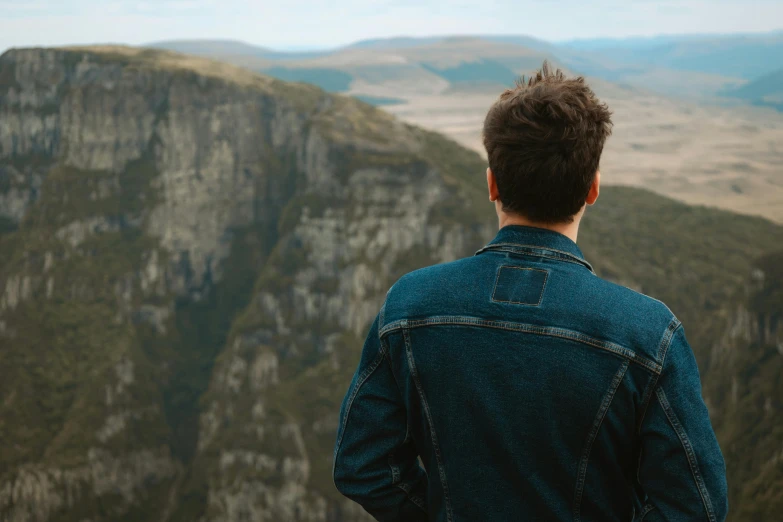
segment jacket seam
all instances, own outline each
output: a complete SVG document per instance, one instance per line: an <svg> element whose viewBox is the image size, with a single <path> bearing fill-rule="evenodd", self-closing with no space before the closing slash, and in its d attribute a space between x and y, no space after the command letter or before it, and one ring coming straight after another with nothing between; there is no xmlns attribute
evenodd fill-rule
<svg viewBox="0 0 783 522"><path fill-rule="evenodd" d="M693 478L701 497L710 522L716 522L716 518L712 506L711 500L698 467L698 462L694 451L689 439L666 397L664 390L659 387L656 391L657 398L670 424L679 438L685 452Z"/></svg>
<svg viewBox="0 0 783 522"><path fill-rule="evenodd" d="M378 337L380 340L380 332L384 325L384 319L386 303L385 299L384 302L381 307L379 312L379 316L378 333L379 331Z"/></svg>
<svg viewBox="0 0 783 522"><path fill-rule="evenodd" d="M662 370L665 363L665 359L670 345L676 331L681 325L680 321L675 317L670 322L660 341L656 356ZM642 400L642 414L639 421L637 429L637 433L641 433L642 424L643 424L652 394L659 381L660 373L653 377L644 392Z"/></svg>
<svg viewBox="0 0 783 522"><path fill-rule="evenodd" d="M384 336L398 329L409 329L426 326L453 325L478 326L562 338L589 345L625 358L657 374L661 373L661 365L654 361L638 354L632 350L618 344L597 339L577 331L558 327L541 326L524 323L492 320L468 316L434 316L428 318L411 320L403 319L388 324L380 331L380 335Z"/></svg>
<svg viewBox="0 0 783 522"><path fill-rule="evenodd" d="M406 494L407 498L426 513L427 511L426 506L423 500L418 496L410 493L411 489L411 485L405 482L401 482L395 485L400 489Z"/></svg>
<svg viewBox="0 0 783 522"><path fill-rule="evenodd" d="M514 304L532 306L540 306L543 296L549 273L547 270L533 268L512 266L508 265L502 265L498 269L491 299L493 302ZM539 297L538 302L534 304L521 301L508 301L494 298L500 274L503 268L522 270L527 270L543 272L544 274L544 280Z"/></svg>
<svg viewBox="0 0 783 522"><path fill-rule="evenodd" d="M674 334L681 325L681 323L675 316L670 322L660 341L658 350L656 356L660 362L662 370L665 363L665 359L674 336ZM642 403L642 413L637 426L637 434L641 434L642 427L650 404L653 391L656 389L661 374L660 373L653 376L647 386L643 394ZM641 484L640 471L641 473L642 450L640 447L637 463L637 470L636 474L637 482Z"/></svg>
<svg viewBox="0 0 783 522"><path fill-rule="evenodd" d="M652 504L648 504L646 505L645 505L638 520L638 522L643 522L646 516L656 508Z"/></svg>
<svg viewBox="0 0 783 522"><path fill-rule="evenodd" d="M523 255L528 255L538 257L545 257L581 265L587 268L593 273L595 272L591 264L586 260L571 253L550 247L535 245L523 245L511 243L497 243L490 244L478 250L474 255L487 251L499 251L515 253ZM547 253L526 251L526 249L535 249L553 252L561 255L555 256Z"/></svg>
<svg viewBox="0 0 783 522"><path fill-rule="evenodd" d="M388 456L387 460L392 474L392 484L405 492L407 497L415 504L426 512L426 508L420 498L410 494L410 485L402 480L400 469L396 459L395 452L391 452ZM409 441L410 427L406 417L406 433L403 441L403 445ZM388 347L386 349L385 359L391 364L389 360ZM396 382L396 376L391 372L395 380ZM385 340L381 340L383 343Z"/></svg>
<svg viewBox="0 0 783 522"><path fill-rule="evenodd" d="M604 396L587 437L581 459L579 465L574 497L573 516L574 522L580 522L580 517L581 504L584 488L584 484L592 446L601 426L607 412L611 405L614 396L625 375L630 362L626 359L622 363L615 374Z"/></svg>
<svg viewBox="0 0 783 522"><path fill-rule="evenodd" d="M403 325L402 330L405 343L407 359L410 372L419 396L428 423L430 428L430 437L437 463L439 474L444 495L444 500L446 508L447 520L451 522L453 517L445 469L432 417L424 391L420 381L418 373L413 356L409 332L407 325Z"/></svg>
<svg viewBox="0 0 783 522"><path fill-rule="evenodd" d="M335 474L338 457L342 442L344 438L345 431L353 403L361 388L380 365L384 358L384 348L382 343L378 354L369 367L362 373L357 381L356 385L349 398L346 408L345 416L342 420L340 427L340 434L336 444L333 461L332 476L333 482L336 488Z"/></svg>
<svg viewBox="0 0 783 522"><path fill-rule="evenodd" d="M415 495L410 494L410 485L403 482L401 482L395 485L405 493L407 498L418 507L426 513L427 512L426 507L422 499Z"/></svg>
<svg viewBox="0 0 783 522"><path fill-rule="evenodd" d="M384 356L389 364L390 368L390 372L400 395L404 395L402 387L400 385L397 375L394 374L393 365L391 359L390 348L388 342L388 337L379 339L384 351ZM409 442L410 438L410 424L406 414L406 430L404 439L403 444Z"/></svg>
<svg viewBox="0 0 783 522"><path fill-rule="evenodd" d="M673 317L668 326L659 344L659 347L655 358L663 365L668 348L677 329L681 326L681 322L675 317Z"/></svg>
<svg viewBox="0 0 783 522"><path fill-rule="evenodd" d="M387 458L389 467L390 467L392 476L392 484L398 484L400 481L400 473L399 468L396 464L394 456L394 453L390 453Z"/></svg>
<svg viewBox="0 0 783 522"><path fill-rule="evenodd" d="M426 513L427 513L426 505L425 505L423 500L419 497L414 495L408 495L408 498L416 505Z"/></svg>

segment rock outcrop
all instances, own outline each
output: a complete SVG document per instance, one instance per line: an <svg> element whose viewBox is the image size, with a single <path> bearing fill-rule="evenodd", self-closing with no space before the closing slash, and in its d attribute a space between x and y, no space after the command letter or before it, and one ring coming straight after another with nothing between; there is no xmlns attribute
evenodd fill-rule
<svg viewBox="0 0 783 522"><path fill-rule="evenodd" d="M334 494L327 468L336 422L334 407L349 380L359 340L395 278L414 267L467 255L491 234L491 219L478 219L474 201L459 180L468 165L443 168L436 157L478 159L443 138L405 125L353 99L328 95L310 86L290 85L233 68L168 53L108 48L12 51L0 58L0 215L14 232L6 232L0 286L0 342L13 353L35 350L40 374L23 362L7 361L23 375L2 384L2 431L21 448L0 453L0 510L12 521L54 520L63 512L112 518L140 509L175 517L190 506L167 505L194 485L182 479L193 462L207 491L200 490L199 516L212 520L363 520L360 511ZM68 390L50 419L37 417L49 409L35 403L32 393L57 394L56 389L35 390L55 379ZM193 384L176 373L206 363ZM223 321L223 325L208 325L195 336L189 329L193 321ZM106 512L89 508L103 497L114 499ZM13 423L11 412L29 407L29 419ZM47 345L48 336L63 336L62 344ZM196 403L206 390L203 413ZM245 307L230 334L227 327ZM177 408L193 409L186 419ZM57 324L67 313L69 325Z"/></svg>

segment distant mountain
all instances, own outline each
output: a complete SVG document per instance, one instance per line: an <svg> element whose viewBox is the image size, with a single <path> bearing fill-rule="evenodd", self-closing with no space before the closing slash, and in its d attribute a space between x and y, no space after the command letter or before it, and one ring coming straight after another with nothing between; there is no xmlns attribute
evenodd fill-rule
<svg viewBox="0 0 783 522"><path fill-rule="evenodd" d="M272 60L299 59L306 59L326 54L326 51L281 51L253 45L244 42L231 40L197 40L175 40L155 42L143 45L145 47L172 51L199 56L219 58L233 58L239 60L255 59Z"/></svg>
<svg viewBox="0 0 783 522"><path fill-rule="evenodd" d="M416 47L440 42L448 37L442 36L435 36L433 37L398 37L371 39L361 40L352 44L345 46L346 49L397 49L411 47Z"/></svg>
<svg viewBox="0 0 783 522"><path fill-rule="evenodd" d="M197 55L222 55L245 56L265 56L276 52L270 49L245 43L246 42L231 40L178 40L162 41L150 43L144 46L160 49L169 50L183 53Z"/></svg>
<svg viewBox="0 0 783 522"><path fill-rule="evenodd" d="M735 77L749 80L768 73L773 70L783 67L783 31L769 33L730 35L691 35L644 38L582 40L560 43L559 48L588 52L597 57L602 57L618 64L650 69L651 67L716 75L724 77Z"/></svg>
<svg viewBox="0 0 783 522"><path fill-rule="evenodd" d="M758 37L760 33L727 34L713 33L715 34L668 34L648 36L639 36L596 38L583 38L561 41L557 44L561 46L589 50L598 50L622 47L630 49L649 49L671 44L727 38L748 37ZM776 33L761 33L767 35Z"/></svg>
<svg viewBox="0 0 783 522"><path fill-rule="evenodd" d="M468 36L382 39L364 41L327 52L295 53L278 52L230 42L166 42L152 46L219 59L287 81L310 83L331 92L350 92L357 88L356 93L370 100L377 98L397 98L398 91L436 93L452 87L479 84L490 85L497 89L512 85L515 79L538 68L546 58L557 65L557 57L544 50L528 48L518 44ZM520 36L519 43L528 40ZM539 45L543 49L549 49L548 45Z"/></svg>
<svg viewBox="0 0 783 522"><path fill-rule="evenodd" d="M557 46L549 42L535 38L523 35L488 35L460 35L425 37L402 37L373 39L363 40L346 46L346 48L377 49L399 49L409 47L417 47L467 38L484 40L499 43L503 43L517 45L541 51L553 51Z"/></svg>
<svg viewBox="0 0 783 522"><path fill-rule="evenodd" d="M369 39L331 50L298 52L277 51L228 40L189 40L153 43L148 46L221 59L286 80L313 83L333 92L346 92L355 79L362 86L364 77L371 76L370 83L377 83L379 76L391 77L402 75L420 82L428 76L413 73L409 65L424 64L437 74L440 67L416 56L415 50L434 49L441 53L458 48L464 55L461 61L469 66L457 73L461 81L484 83L509 83L496 65L508 68L513 76L536 66L531 63L509 63L509 54L537 55L539 62L547 58L581 74L616 83L629 85L672 96L716 103L725 103L722 93L783 67L783 31L760 34L726 35L688 35L641 38L580 40L553 43L522 35L463 35ZM351 80L335 80L335 69L351 76ZM347 70L359 65L365 72ZM470 42L474 49L464 47L463 42ZM451 63L449 69L460 65ZM507 59L496 60L501 55Z"/></svg>
<svg viewBox="0 0 783 522"><path fill-rule="evenodd" d="M780 69L765 75L750 82L736 89L726 91L725 95L736 97L758 105L764 105L773 107L783 112L783 68Z"/></svg>

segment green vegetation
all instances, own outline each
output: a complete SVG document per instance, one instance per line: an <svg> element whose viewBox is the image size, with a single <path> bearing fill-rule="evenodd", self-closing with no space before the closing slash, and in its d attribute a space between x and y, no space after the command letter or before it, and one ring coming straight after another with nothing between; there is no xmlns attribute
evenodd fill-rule
<svg viewBox="0 0 783 522"><path fill-rule="evenodd" d="M175 358L170 380L164 391L164 404L167 420L173 432L172 454L186 464L194 457L198 438L199 400L209 384L215 359L226 344L232 324L236 317L248 304L251 297L257 268L264 260L275 239L274 232L263 226L254 226L234 231L231 255L223 267L225 278L211 288L207 287L204 300L198 301L179 301L176 308L175 323L179 340L174 345ZM154 343L155 339L150 335L147 343Z"/></svg>
<svg viewBox="0 0 783 522"><path fill-rule="evenodd" d="M16 80L16 66L15 62L8 60L0 60L0 96L4 95L12 88L18 87Z"/></svg>
<svg viewBox="0 0 783 522"><path fill-rule="evenodd" d="M295 227L299 222L303 212L307 212L309 217L314 218L320 218L331 205L333 198L315 193L307 193L288 201L281 211L278 222L278 232L281 237L293 231Z"/></svg>
<svg viewBox="0 0 783 522"><path fill-rule="evenodd" d="M0 216L0 236L12 232L17 229L17 225L15 221L10 218L6 216Z"/></svg>
<svg viewBox="0 0 783 522"><path fill-rule="evenodd" d="M294 82L305 83L315 85L324 90L330 92L343 92L349 90L353 77L349 74L340 70L324 68L306 68L272 67L262 71L263 73L287 82Z"/></svg>
<svg viewBox="0 0 783 522"><path fill-rule="evenodd" d="M391 159L393 151L405 156L407 147L403 145L406 139L410 137L402 125L389 114L377 108L362 102L350 96L338 95L333 95L321 111L313 115L311 121L314 128L323 132L330 141L347 149L361 148L364 152L371 153L365 149L368 143L385 149L387 158Z"/></svg>
<svg viewBox="0 0 783 522"><path fill-rule="evenodd" d="M487 59L480 59L474 62L465 62L453 67L440 68L430 64L424 63L421 64L423 68L433 73L438 75L453 84L466 83L486 83L502 85L511 87L519 75L504 65L496 61Z"/></svg>
<svg viewBox="0 0 783 522"><path fill-rule="evenodd" d="M363 102L376 106L381 106L394 105L398 104L405 103L405 99L386 97L382 97L366 95L353 95L353 97Z"/></svg>
<svg viewBox="0 0 783 522"><path fill-rule="evenodd" d="M783 423L779 420L783 414L783 368L781 324L783 317L783 251L763 256L755 264L755 271L746 278L745 288L740 289L732 301L735 307L730 316L729 325L737 327L741 307L748 311L750 323L740 324L739 337L722 339L726 349L716 359L705 382L705 390L715 413L714 423L727 463L732 521L774 520L783 508L783 451L779 442L783 439ZM773 332L773 338L765 338L764 330ZM750 335L752 340L748 342L744 335Z"/></svg>

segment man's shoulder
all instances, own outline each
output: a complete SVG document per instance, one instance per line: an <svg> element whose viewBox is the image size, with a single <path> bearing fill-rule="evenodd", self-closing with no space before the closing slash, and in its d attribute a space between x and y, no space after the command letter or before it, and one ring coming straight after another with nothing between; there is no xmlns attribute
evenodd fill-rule
<svg viewBox="0 0 783 522"><path fill-rule="evenodd" d="M403 295L425 294L434 289L439 289L456 283L461 279L470 279L472 265L477 261L477 257L467 257L448 262L440 263L416 269L401 276L390 288L387 293L387 299Z"/></svg>
<svg viewBox="0 0 783 522"><path fill-rule="evenodd" d="M427 266L407 273L400 277L387 291L385 305L388 317L395 317L400 314L411 315L417 312L426 313L429 305L433 305L445 295L449 295L466 287L473 279L478 257L466 257L451 261ZM387 312L398 312L390 315Z"/></svg>
<svg viewBox="0 0 783 522"><path fill-rule="evenodd" d="M680 326L680 322L672 311L665 303L642 292L619 283L596 277L596 284L600 287L600 292L607 296L608 308L617 327L616 332L624 332L621 336L630 349L641 352L648 357L660 363L661 345L666 343L675 329Z"/></svg>
<svg viewBox="0 0 783 522"><path fill-rule="evenodd" d="M596 277L600 285L602 285L606 292L610 293L613 298L633 309L650 313L655 317L668 322L676 318L674 314L671 310L665 303L638 290L620 283L599 277Z"/></svg>

